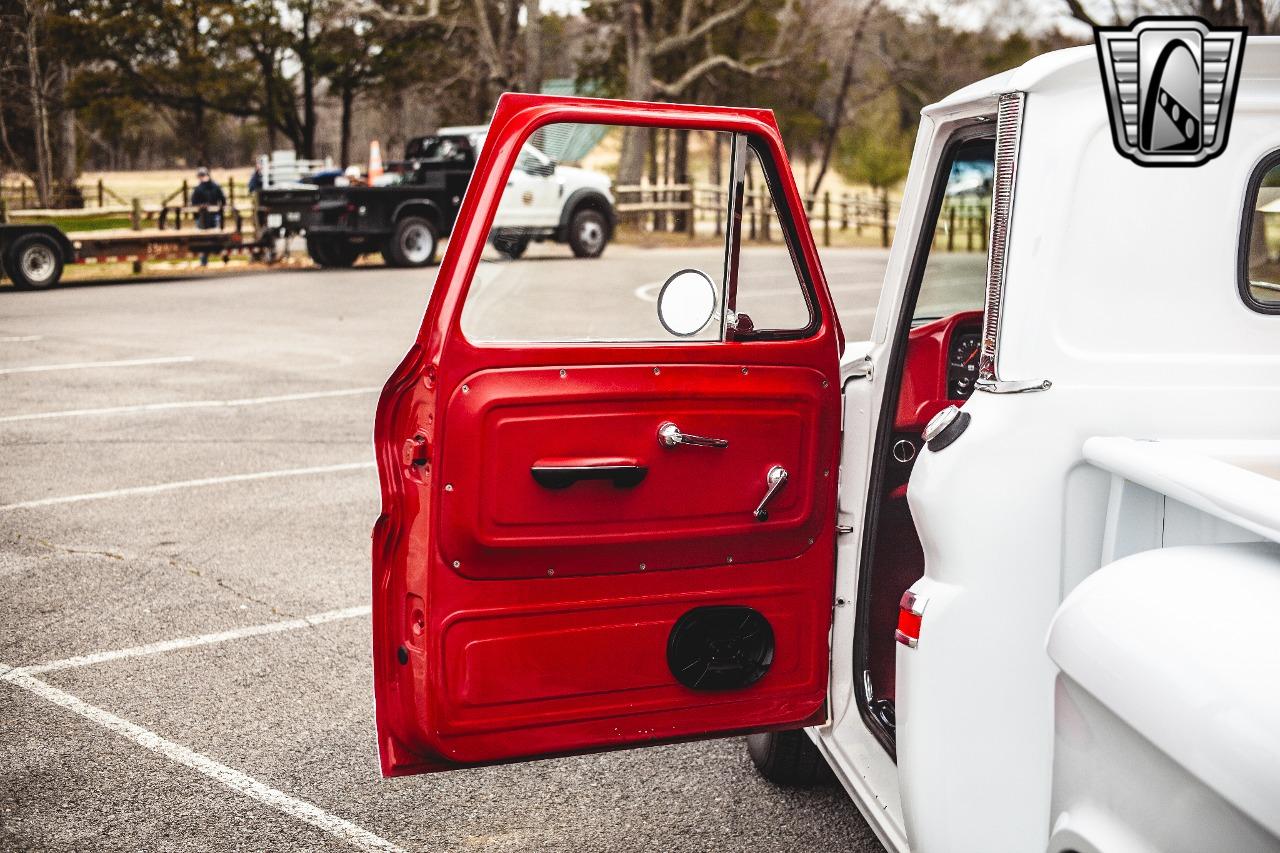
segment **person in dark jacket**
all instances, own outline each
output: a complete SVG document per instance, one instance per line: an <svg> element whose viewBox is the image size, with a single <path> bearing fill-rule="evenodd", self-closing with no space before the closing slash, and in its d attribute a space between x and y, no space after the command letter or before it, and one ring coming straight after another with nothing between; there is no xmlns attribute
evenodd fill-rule
<svg viewBox="0 0 1280 853"><path fill-rule="evenodd" d="M221 188L211 177L207 168L201 166L197 171L198 184L191 193L190 204L199 208L196 218L196 224L199 229L215 229L221 227L222 215L222 208L226 203L226 197ZM205 252L200 255L201 266L207 266L209 253Z"/></svg>
<svg viewBox="0 0 1280 853"><path fill-rule="evenodd" d="M260 166L256 166L248 182L248 192L255 193L262 189L263 183L263 178L262 171Z"/></svg>

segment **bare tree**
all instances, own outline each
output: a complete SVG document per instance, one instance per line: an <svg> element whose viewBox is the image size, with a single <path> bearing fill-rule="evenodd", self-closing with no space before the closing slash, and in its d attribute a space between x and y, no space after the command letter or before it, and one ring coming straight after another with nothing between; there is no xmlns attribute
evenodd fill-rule
<svg viewBox="0 0 1280 853"><path fill-rule="evenodd" d="M79 171L77 152L77 138L75 112L69 104L68 92L71 80L71 66L64 58L59 63L56 85L56 95L58 113L60 158L57 178L63 189L72 187L77 179Z"/></svg>
<svg viewBox="0 0 1280 853"><path fill-rule="evenodd" d="M541 23L542 14L539 0L525 0L524 7L526 15L524 35L525 47L525 63L524 86L526 91L535 93L540 91L542 82L541 76L542 52Z"/></svg>
<svg viewBox="0 0 1280 853"><path fill-rule="evenodd" d="M24 40L25 56L28 72L28 94L30 101L36 160L35 183L40 206L45 207L52 205L53 169L49 123L49 102L45 86L47 81L41 65L39 39L45 30L48 12L45 0L24 0L25 26Z"/></svg>
<svg viewBox="0 0 1280 853"><path fill-rule="evenodd" d="M862 0L861 7L856 13L852 35L850 36L840 78L830 115L823 128L822 149L818 167L811 183L811 196L815 197L829 167L836 142L847 117L849 95L857 77L856 64L870 19L880 4L880 0Z"/></svg>
<svg viewBox="0 0 1280 853"><path fill-rule="evenodd" d="M620 0L625 52L625 97L633 100L674 99L682 96L695 84L717 70L726 69L741 74L753 76L785 64L789 58L780 51L781 39L777 39L768 54L753 61L745 62L712 48L711 37L718 28L740 19L756 4L758 0L741 0L694 23L696 0L683 0L674 31L660 39L654 36L653 25L659 3L648 0ZM617 178L619 184L636 184L643 174L648 136L640 128L629 128L624 131ZM701 47L704 55L670 80L660 79L655 72L658 63L666 58ZM779 27L779 36L786 28Z"/></svg>
<svg viewBox="0 0 1280 853"><path fill-rule="evenodd" d="M502 92L523 87L527 92L540 90L541 42L541 10L536 0L421 0L416 11L388 7L383 0L344 0L348 9L380 20L405 24L438 24L449 37L459 32L470 39L469 44L479 65L476 99L487 109ZM520 13L523 9L525 13L522 57Z"/></svg>

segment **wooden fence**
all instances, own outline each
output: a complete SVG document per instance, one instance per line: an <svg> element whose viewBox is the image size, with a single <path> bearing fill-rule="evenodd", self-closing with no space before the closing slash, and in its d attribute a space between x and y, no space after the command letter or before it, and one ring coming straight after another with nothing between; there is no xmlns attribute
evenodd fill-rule
<svg viewBox="0 0 1280 853"><path fill-rule="evenodd" d="M700 235L722 236L728 207L727 190L721 186L695 183L615 186L616 208L622 224L642 231L684 233L692 240ZM881 246L890 246L900 208L900 201L869 193L826 193L802 197L815 238L824 246L832 245L833 232L853 232L857 236L878 236ZM969 199L948 199L939 216L934 235L934 248L946 251L986 251L989 216L987 203ZM783 240L771 198L766 189L745 191L743 209L743 239L751 241Z"/></svg>
<svg viewBox="0 0 1280 853"><path fill-rule="evenodd" d="M131 207L137 199L126 198L106 185L103 179L76 184L74 193L64 193L62 197L53 199L53 208L63 212L69 210L95 210L106 215L107 208ZM0 204L10 211L23 211L35 208L38 204L37 192L29 181L0 182ZM184 179L179 186L159 200L158 207L175 206L179 201L182 206L189 205L192 183ZM235 206L239 194L241 202L250 199L243 183L238 184L233 176L229 176L223 187L229 205ZM149 203L148 208L157 206Z"/></svg>
<svg viewBox="0 0 1280 853"><path fill-rule="evenodd" d="M73 233L75 220L121 220L129 230L139 231L151 228L162 230L180 230L185 227L194 227L198 216L206 210L217 210L222 218L221 230L231 229L240 234L247 223L253 230L255 208L251 205L229 205L213 208L178 203L144 205L137 198L127 205L116 205L97 208L63 209L27 209L10 211L0 198L0 224L16 220L37 221L56 219L66 224L65 230Z"/></svg>

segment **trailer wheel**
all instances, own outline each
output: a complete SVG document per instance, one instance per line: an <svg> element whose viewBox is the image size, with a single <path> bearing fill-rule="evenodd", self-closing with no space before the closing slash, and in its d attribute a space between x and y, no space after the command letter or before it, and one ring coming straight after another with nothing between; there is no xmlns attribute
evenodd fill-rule
<svg viewBox="0 0 1280 853"><path fill-rule="evenodd" d="M438 240L436 228L429 220L415 216L407 216L397 221L393 232L382 252L384 258L389 265L395 267L420 267L430 264L435 258Z"/></svg>
<svg viewBox="0 0 1280 853"><path fill-rule="evenodd" d="M64 262L60 248L54 240L44 234L26 234L14 241L5 258L5 269L16 287L23 289L44 289L57 285L63 272Z"/></svg>

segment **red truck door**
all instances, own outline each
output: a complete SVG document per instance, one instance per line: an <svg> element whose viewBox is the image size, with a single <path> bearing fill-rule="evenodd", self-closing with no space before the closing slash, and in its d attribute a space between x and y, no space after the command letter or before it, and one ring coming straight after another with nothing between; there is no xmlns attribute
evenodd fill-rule
<svg viewBox="0 0 1280 853"><path fill-rule="evenodd" d="M835 551L835 504L840 426L840 330L773 114L767 111L505 94L500 101L445 253L417 340L385 386L376 412L375 443L383 506L373 534L373 637L377 727L383 774L396 775L810 724L824 720ZM503 268L487 238L514 163L526 141L574 168L608 174L638 139L667 139L668 132L696 167L721 176L726 190L697 201L703 210L690 224L685 199L620 187L585 194L571 221L632 229L633 241L615 239L600 259L576 259L563 244L535 243L528 256ZM658 234L646 213L617 224L618 204L655 212L684 231Z"/></svg>

